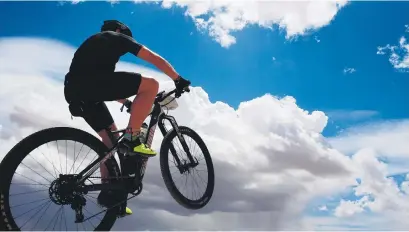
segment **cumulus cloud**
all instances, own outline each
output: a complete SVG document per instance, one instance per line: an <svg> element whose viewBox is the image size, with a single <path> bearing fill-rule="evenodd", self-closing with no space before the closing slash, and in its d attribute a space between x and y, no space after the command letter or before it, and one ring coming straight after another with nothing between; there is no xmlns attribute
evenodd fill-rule
<svg viewBox="0 0 409 232"><path fill-rule="evenodd" d="M334 214L339 217L348 218L359 216L359 220L377 229L384 228L402 230L407 229L409 225L406 221L399 221L399 219L408 215L409 209L409 196L407 191L408 179L409 149L406 143L409 139L409 120L398 120L394 121L378 122L352 128L338 136L329 140L330 144L335 148L345 153L354 155L352 157L355 164L360 167L357 176L359 179L359 184L352 189L353 193L358 200L341 200L340 204L336 207ZM398 175L406 174L403 181L400 185L391 177ZM375 217L369 218L361 214L365 212L371 212ZM379 217L377 222L372 221Z"/></svg>
<svg viewBox="0 0 409 232"><path fill-rule="evenodd" d="M377 54L380 55L384 55L388 53L389 55L389 61L393 66L396 69L405 72L409 72L409 44L407 41L407 37L404 35L400 37L398 45L392 45L388 44L385 46L380 46L376 49L378 49ZM406 32L409 33L409 25L405 25L406 29L405 33Z"/></svg>
<svg viewBox="0 0 409 232"><path fill-rule="evenodd" d="M376 155L374 149L362 149L352 158L361 165L360 176L360 184L354 188L354 193L359 199L354 201L350 200L344 201L343 199L335 211L335 215L341 217L350 217L368 210L375 214L379 214L384 215L386 221L391 225L391 229L407 229L409 225L407 221L398 222L400 218L409 216L409 197L408 192L405 192L406 188L401 189L397 182L388 176L386 164L376 159ZM401 186L406 186L409 182L407 177Z"/></svg>
<svg viewBox="0 0 409 232"><path fill-rule="evenodd" d="M155 3L161 2L162 7L168 9L175 6L185 9L185 14L192 18L198 30L206 32L224 47L228 47L236 43L236 39L232 33L242 30L248 26L255 25L272 30L275 25L286 32L286 37L291 38L298 35L305 35L309 31L321 28L327 25L332 21L339 10L347 4L347 0L319 1L300 1L296 2L290 1L246 1L228 0L218 1L214 0L196 1L171 0L155 1L143 1L137 0L136 3L144 2Z"/></svg>
<svg viewBox="0 0 409 232"><path fill-rule="evenodd" d="M118 230L244 230L315 229L314 223L302 218L305 207L311 200L340 193L350 186L357 186L355 179L366 174L358 171L372 163L371 159L350 158L330 146L321 134L327 123L327 116L321 111L308 112L298 107L294 98L289 96L280 98L267 94L240 104L237 110L222 102L211 102L205 90L200 87L193 87L191 93L185 95L179 99L179 108L171 113L177 119L179 124L189 126L199 133L206 143L213 157L216 174L216 185L213 199L206 208L193 212L179 206L169 195L160 176L159 159L155 158L149 160L142 194L130 203L136 215L119 220L113 229ZM79 128L96 135L82 119L77 118L71 119L64 99L62 78L67 70L75 48L54 40L35 38L5 38L0 40L0 95L0 151L1 157L24 137L43 128L65 125ZM160 83L160 90L167 90L173 87L172 81L162 73L140 66L121 62L117 66L118 70L138 70L145 75L155 77ZM120 105L115 102L109 102L108 106L119 127L125 127L129 119L128 115L119 111ZM159 151L162 136L158 130L153 141L153 147ZM373 177L384 183L388 183L375 171ZM64 157L49 153L55 162ZM366 194L369 188L362 187L358 192ZM28 58L26 50L31 51ZM335 138L332 143L338 143ZM372 209L377 209L375 203Z"/></svg>

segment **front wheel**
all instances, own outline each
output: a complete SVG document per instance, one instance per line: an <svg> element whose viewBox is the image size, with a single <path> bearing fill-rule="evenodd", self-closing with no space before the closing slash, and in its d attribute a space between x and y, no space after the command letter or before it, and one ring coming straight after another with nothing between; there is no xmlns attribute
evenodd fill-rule
<svg viewBox="0 0 409 232"><path fill-rule="evenodd" d="M177 135L177 132L173 129L167 133L162 142L160 153L160 163L162 176L166 186L172 197L182 206L189 209L199 209L204 207L210 200L212 196L214 188L214 170L212 160L209 152L204 142L198 134L188 127L180 126L179 131L183 137L186 144L195 162L199 163L193 167L189 165L191 163ZM185 191L181 191L175 184L179 184L192 190L190 194ZM192 180L188 178L189 173L196 179ZM180 177L176 178L171 176L180 174ZM207 174L205 174L206 170L203 170L203 166L207 169ZM195 156L199 151L199 157ZM175 166L169 165L169 161ZM192 146L197 144L199 146ZM172 171L170 169L174 167Z"/></svg>

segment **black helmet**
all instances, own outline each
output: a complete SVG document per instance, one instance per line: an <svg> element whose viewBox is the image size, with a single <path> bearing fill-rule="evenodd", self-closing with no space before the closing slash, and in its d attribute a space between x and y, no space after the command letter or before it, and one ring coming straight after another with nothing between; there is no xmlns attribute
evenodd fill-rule
<svg viewBox="0 0 409 232"><path fill-rule="evenodd" d="M132 33L128 26L127 26L123 23L117 20L105 20L102 26L101 27L101 32L106 31L115 31L118 29L121 31L119 32L128 36L132 37Z"/></svg>

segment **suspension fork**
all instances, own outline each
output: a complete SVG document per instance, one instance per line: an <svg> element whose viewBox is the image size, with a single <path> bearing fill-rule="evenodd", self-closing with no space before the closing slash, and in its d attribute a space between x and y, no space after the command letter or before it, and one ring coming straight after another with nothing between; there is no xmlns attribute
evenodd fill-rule
<svg viewBox="0 0 409 232"><path fill-rule="evenodd" d="M165 127L163 122L165 119L169 121L176 132L177 136L181 142L183 148L186 153L191 164L192 164L196 163L193 158L183 136L180 132L179 127L174 117L169 115L164 115L162 114L159 119L160 119L158 124L163 135L164 137L168 132ZM177 162L178 166L182 165L179 158L176 153L175 149L172 143L171 144L170 149L172 154Z"/></svg>

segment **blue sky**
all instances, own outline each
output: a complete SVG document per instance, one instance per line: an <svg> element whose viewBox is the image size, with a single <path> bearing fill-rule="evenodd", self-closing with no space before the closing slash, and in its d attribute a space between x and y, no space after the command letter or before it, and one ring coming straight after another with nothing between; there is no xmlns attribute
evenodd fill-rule
<svg viewBox="0 0 409 232"><path fill-rule="evenodd" d="M1 24L0 39L15 37L35 37L59 40L75 47L79 46L86 37L99 31L103 19L119 19L131 27L135 39L166 58L181 75L191 80L193 85L202 87L212 102L219 101L225 102L236 109L241 102L248 101L268 93L277 96L294 96L300 109L325 111L330 118L323 133L336 148L362 166L363 171L383 170L380 164L372 161L370 155L362 153L356 156L357 151L363 148L373 148L378 159L384 161L390 169L398 173L403 164L409 164L408 150L404 145L408 135L409 101L409 73L395 68L389 61L389 55L377 55L378 46L397 45L402 35L408 38L409 26L409 2L353 1L336 13L331 23L303 35L290 39L286 38L285 30L278 30L277 26L272 30L253 25L231 33L237 42L225 48L206 31L200 33L191 17L185 15L186 9L179 7L165 9L159 4L135 4L131 2L110 3L106 2L82 2L78 4L51 2L0 2L0 16ZM342 192L330 196L314 198L303 211L312 216L323 216L332 215L342 199L356 201L361 198L349 184ZM150 65L127 54L122 60L149 66ZM345 161L331 153L331 161L347 166ZM398 185L407 180L404 175L394 175L395 180ZM359 224L345 224L349 221L336 221L344 226L351 228ZM338 135L347 128L352 128L349 134ZM355 69L353 73L344 73L345 68ZM254 135L264 139L268 135L261 133ZM289 138L298 144L298 135ZM272 126L280 136L280 126ZM324 205L329 211L317 210ZM386 201L384 197L378 193L377 198ZM289 128L296 131L295 122ZM297 119L298 113L288 114ZM254 108L256 113L265 109ZM372 180L361 173L363 179ZM276 119L281 120L279 111ZM254 123L254 127L258 126L256 118ZM387 183L381 177L381 184ZM321 179L321 183L331 184ZM316 150L312 149L311 157ZM287 155L291 155L291 148Z"/></svg>
<svg viewBox="0 0 409 232"><path fill-rule="evenodd" d="M194 86L202 86L208 93L212 101L223 101L236 108L240 102L249 100L267 93L280 96L290 95L295 97L299 106L307 110L321 110L325 111L342 110L367 110L379 112L373 119L397 119L409 117L409 109L402 106L409 105L406 88L409 84L408 74L396 71L385 56L376 55L377 47L391 43L395 43L402 34L408 21L405 17L409 9L409 2L352 2L338 12L332 23L306 36L302 36L290 41L286 40L284 33L277 30L262 29L254 25L233 34L238 42L228 48L223 48L209 36L198 32L192 20L183 14L183 9L175 7L171 10L163 10L158 4L134 4L128 1L113 5L105 2L83 2L79 4L60 4L56 2L0 2L2 13L0 17L1 22L12 22L1 25L0 37L15 36L35 36L53 38L78 46L87 36L98 31L102 19L116 18L130 25L137 40L168 59L183 76L192 80ZM325 135L333 135L336 131L335 125L344 126L351 125L340 121L329 125ZM342 73L345 67L353 68L357 71L349 75ZM140 63L142 62L128 55L122 60ZM320 39L319 44L314 38Z"/></svg>

